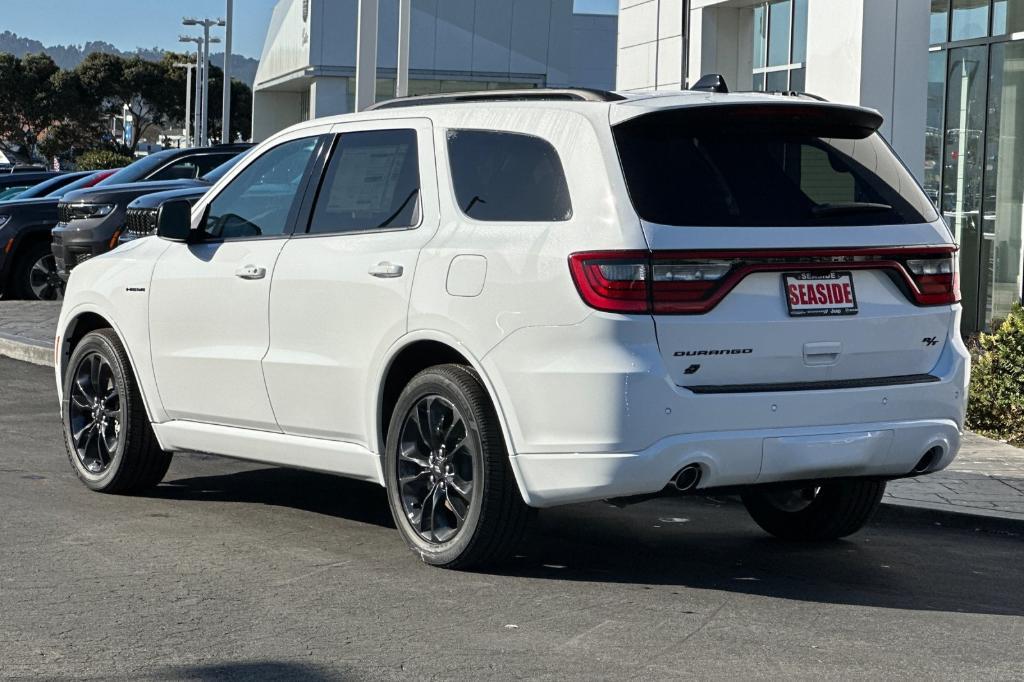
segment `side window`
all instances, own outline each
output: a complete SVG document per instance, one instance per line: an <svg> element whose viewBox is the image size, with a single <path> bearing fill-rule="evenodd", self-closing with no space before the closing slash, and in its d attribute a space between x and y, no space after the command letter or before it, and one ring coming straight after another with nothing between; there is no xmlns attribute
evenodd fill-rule
<svg viewBox="0 0 1024 682"><path fill-rule="evenodd" d="M183 179L193 179L198 177L196 161L196 157L189 157L179 160L163 168L149 177L148 180L153 181Z"/></svg>
<svg viewBox="0 0 1024 682"><path fill-rule="evenodd" d="M310 234L339 233L391 228L414 227L419 221L419 193L420 185L416 134L414 130L402 129L342 133L330 160L319 191L308 229Z"/></svg>
<svg viewBox="0 0 1024 682"><path fill-rule="evenodd" d="M196 167L197 177L202 177L212 170L216 168L223 163L234 157L237 154L232 153L228 154L206 154L196 157L192 160Z"/></svg>
<svg viewBox="0 0 1024 682"><path fill-rule="evenodd" d="M483 221L521 221L544 222L568 220L573 214L564 172L556 151L548 141L530 135L480 130L450 130L447 136L449 157L455 193L460 209L469 217Z"/></svg>
<svg viewBox="0 0 1024 682"><path fill-rule="evenodd" d="M152 180L194 179L202 176L234 156L233 154L202 154L183 158L160 170L148 179Z"/></svg>
<svg viewBox="0 0 1024 682"><path fill-rule="evenodd" d="M309 137L286 142L264 152L236 176L213 200L207 208L205 231L209 237L220 239L250 238L281 235L288 230L288 219L292 208L297 200L301 182L312 159L318 137Z"/></svg>

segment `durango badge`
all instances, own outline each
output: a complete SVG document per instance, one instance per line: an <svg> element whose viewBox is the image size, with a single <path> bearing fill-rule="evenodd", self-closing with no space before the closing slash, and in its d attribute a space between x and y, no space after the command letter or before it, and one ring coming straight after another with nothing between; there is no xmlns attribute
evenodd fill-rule
<svg viewBox="0 0 1024 682"><path fill-rule="evenodd" d="M753 348L735 349L707 349L680 351L676 351L673 355L677 357L706 356L729 355L734 355L749 354L753 353Z"/></svg>

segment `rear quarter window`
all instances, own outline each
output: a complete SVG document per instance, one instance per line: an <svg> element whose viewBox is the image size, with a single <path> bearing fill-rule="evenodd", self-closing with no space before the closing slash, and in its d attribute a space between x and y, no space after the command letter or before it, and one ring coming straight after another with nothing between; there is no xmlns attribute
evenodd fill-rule
<svg viewBox="0 0 1024 682"><path fill-rule="evenodd" d="M554 222L570 220L572 214L572 206L562 165L555 148L541 137L515 133L475 130L450 130L447 135L448 153L456 200L463 213L475 220L501 222Z"/></svg>

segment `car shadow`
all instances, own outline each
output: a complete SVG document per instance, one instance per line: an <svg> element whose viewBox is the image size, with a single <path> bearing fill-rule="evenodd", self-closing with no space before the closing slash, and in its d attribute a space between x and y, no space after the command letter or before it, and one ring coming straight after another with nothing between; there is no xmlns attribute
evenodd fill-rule
<svg viewBox="0 0 1024 682"><path fill-rule="evenodd" d="M847 539L822 543L783 542L768 536L753 523L739 503L729 498L695 496L656 499L621 510L599 502L541 510L532 534L513 561L485 573L530 580L583 582L705 589L802 601L900 609L1024 616L1024 524L1011 529L981 520L949 524L953 517L907 514L886 506L866 528ZM385 494L379 486L326 474L283 468L262 468L224 474L169 480L150 494L159 498L277 505L380 526L382 534L394 532Z"/></svg>
<svg viewBox="0 0 1024 682"><path fill-rule="evenodd" d="M261 468L225 474L173 479L166 481L148 494L152 497L167 499L250 503L284 507L391 528L395 526L390 514L384 489L377 485L326 474L287 468Z"/></svg>

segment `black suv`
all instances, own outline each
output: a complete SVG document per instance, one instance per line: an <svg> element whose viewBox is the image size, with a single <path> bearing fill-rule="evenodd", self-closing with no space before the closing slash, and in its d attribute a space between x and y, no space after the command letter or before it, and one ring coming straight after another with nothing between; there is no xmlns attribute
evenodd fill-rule
<svg viewBox="0 0 1024 682"><path fill-rule="evenodd" d="M35 300L53 300L61 297L63 285L56 272L50 247L50 233L57 221L57 206L60 197L69 192L92 186L114 172L105 170L61 174L38 184L18 195L16 199L0 201L0 293L5 299L16 298Z"/></svg>
<svg viewBox="0 0 1024 682"><path fill-rule="evenodd" d="M159 191L189 187L201 187L210 185L204 178L210 171L249 149L253 145L240 143L203 148L165 150L144 157L114 174L104 182L102 187L72 192L63 197L58 207L59 222L52 232L52 250L60 276L66 280L70 272L78 263L114 248L125 226L126 208L131 201L142 195Z"/></svg>

